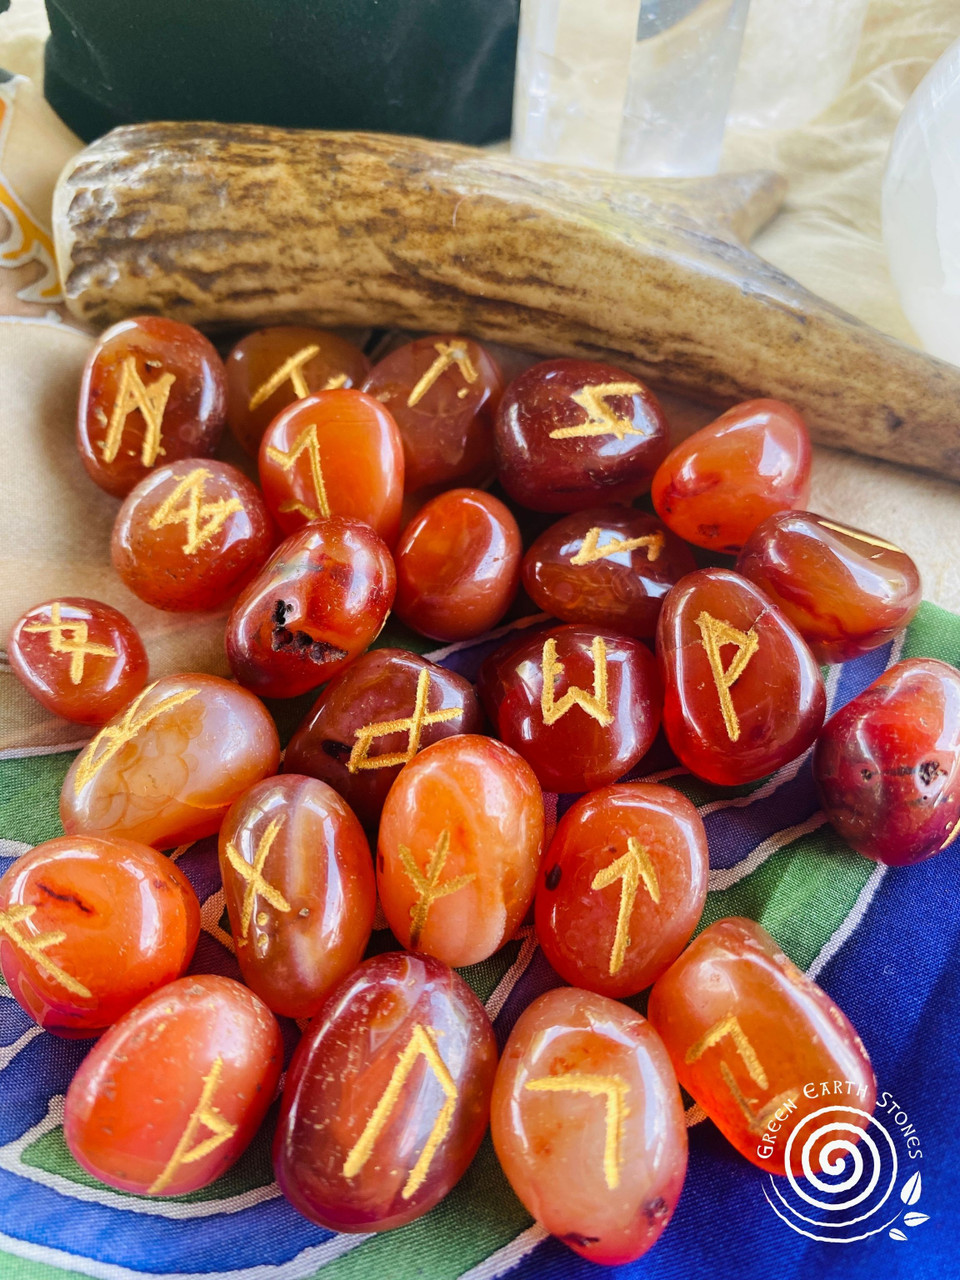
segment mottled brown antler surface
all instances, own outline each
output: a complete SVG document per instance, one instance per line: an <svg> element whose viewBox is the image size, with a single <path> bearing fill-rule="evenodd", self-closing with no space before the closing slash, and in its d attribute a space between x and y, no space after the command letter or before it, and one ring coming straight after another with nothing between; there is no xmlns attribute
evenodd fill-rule
<svg viewBox="0 0 960 1280"><path fill-rule="evenodd" d="M960 369L917 352L845 315L763 261L740 243L775 212L783 195L782 179L762 172L703 179L645 181L531 164L465 147L383 135L292 130L238 125L159 123L117 129L76 156L61 175L55 199L55 234L68 305L77 318L103 325L133 313L156 312L206 327L305 322L329 326L379 325L467 333L532 351L609 360L656 384L723 404L761 395L782 398L802 410L817 441L960 478Z"/></svg>

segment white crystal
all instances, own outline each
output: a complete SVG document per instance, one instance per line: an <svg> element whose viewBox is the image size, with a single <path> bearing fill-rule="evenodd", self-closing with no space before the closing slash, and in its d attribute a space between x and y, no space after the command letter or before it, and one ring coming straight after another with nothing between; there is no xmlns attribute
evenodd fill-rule
<svg viewBox="0 0 960 1280"><path fill-rule="evenodd" d="M522 0L517 65L512 147L515 154L546 161L647 175L700 175L716 171L749 0L543 0Z"/></svg>
<svg viewBox="0 0 960 1280"><path fill-rule="evenodd" d="M924 346L933 354L960 365L960 40L948 49L926 75L905 107L893 138L882 188L883 234L891 273L904 312Z"/></svg>
<svg viewBox="0 0 960 1280"><path fill-rule="evenodd" d="M856 54L868 0L752 0L727 124L734 129L796 128L815 118L837 97L849 79Z"/></svg>

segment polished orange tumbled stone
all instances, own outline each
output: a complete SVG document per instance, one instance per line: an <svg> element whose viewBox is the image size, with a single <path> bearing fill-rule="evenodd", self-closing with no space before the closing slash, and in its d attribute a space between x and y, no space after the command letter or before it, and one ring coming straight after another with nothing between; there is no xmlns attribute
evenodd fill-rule
<svg viewBox="0 0 960 1280"><path fill-rule="evenodd" d="M340 1232L384 1231L421 1217L444 1197L466 1171L486 1130L498 1050L489 1018L475 994L457 974L434 958L387 952L365 962L335 988L305 1032L288 1069L273 1151L276 1178L286 1198L311 1221Z"/></svg>
<svg viewBox="0 0 960 1280"><path fill-rule="evenodd" d="M226 386L224 367L213 345L193 327L162 317L144 316L122 320L101 334L85 366L80 391L76 437L83 465L96 484L120 498L157 465L189 458L210 457L215 450L225 422Z"/></svg>
<svg viewBox="0 0 960 1280"><path fill-rule="evenodd" d="M387 797L380 823L377 862L378 887L383 911L397 939L410 950L424 952L457 967L485 960L514 935L532 902L543 847L544 811L541 789L532 770L518 754L497 741L477 735L462 735L441 740L424 749L405 767Z"/></svg>
<svg viewBox="0 0 960 1280"><path fill-rule="evenodd" d="M656 518L631 507L602 507L569 514L541 534L526 553L522 566L522 581L527 594L542 610L566 622L593 624L643 638L653 638L662 601L675 583L696 567L691 550Z"/></svg>
<svg viewBox="0 0 960 1280"><path fill-rule="evenodd" d="M883 644L908 625L920 605L922 592L919 573L913 560L902 550L886 540L808 512L784 511L768 517L753 531L740 553L736 569L759 587L797 628L820 663L844 662Z"/></svg>
<svg viewBox="0 0 960 1280"><path fill-rule="evenodd" d="M560 987L539 997L521 1014L506 1045L496 1077L491 1110L491 1132L497 1156L516 1194L539 1223L581 1256L608 1265L631 1262L652 1248L669 1222L683 1187L687 1160L687 1139L680 1091L667 1052L651 1024L628 1007L599 994Z"/></svg>
<svg viewBox="0 0 960 1280"><path fill-rule="evenodd" d="M240 683L264 697L291 697L308 691L338 675L373 642L383 626L395 593L395 569L388 548L369 525L333 517L313 522L285 540L236 602L227 620L226 647L229 664Z"/></svg>
<svg viewBox="0 0 960 1280"><path fill-rule="evenodd" d="M805 507L809 492L811 448L805 423L799 413L779 400L759 399L739 404L677 445L661 463L652 482L651 496L657 513L674 532L687 541L711 550L736 553L761 521L777 511Z"/></svg>
<svg viewBox="0 0 960 1280"><path fill-rule="evenodd" d="M262 437L258 457L260 478L265 500L284 533L292 533L307 522L332 515L369 524L391 547L396 540L400 527L404 480L403 448L399 432L388 410L373 398L355 389L320 391L290 405L275 418Z"/></svg>
<svg viewBox="0 0 960 1280"><path fill-rule="evenodd" d="M536 898L536 928L541 947L554 969L570 984L613 997L633 995L650 985L677 957L697 926L706 897L709 869L706 833L695 807L676 790L655 784L625 783L600 789L581 798L563 815L543 860Z"/></svg>
<svg viewBox="0 0 960 1280"><path fill-rule="evenodd" d="M323 781L294 774L264 779L241 796L229 809L219 835L220 870L238 959L245 981L275 1013L307 1019L316 1013L327 991L361 961L372 928L377 897L372 855L360 823L341 797Z"/></svg>
<svg viewBox="0 0 960 1280"><path fill-rule="evenodd" d="M152 683L98 733L74 761L64 781L60 799L60 816L65 831L137 840L163 849L216 833L230 804L255 781L276 771L280 757L277 731L264 705L248 691L220 677L195 673L165 677Z"/></svg>
<svg viewBox="0 0 960 1280"><path fill-rule="evenodd" d="M148 658L138 632L123 613L99 601L76 597L64 597L33 606L14 623L7 645L11 669L38 702L57 715L78 723L100 725L113 717L143 688L148 676Z"/></svg>
<svg viewBox="0 0 960 1280"><path fill-rule="evenodd" d="M518 589L522 543L517 521L503 502L477 489L451 489L425 504L404 531L396 548L397 592L394 611L403 622L430 638L448 641L468 639L494 627L509 607Z"/></svg>
<svg viewBox="0 0 960 1280"><path fill-rule="evenodd" d="M785 1147L792 1131L823 1105L852 1106L870 1115L875 1105L876 1085L867 1052L852 1025L831 999L794 964L760 925L743 918L726 918L708 927L653 986L647 1014L665 1043L680 1082L739 1152L768 1173L785 1173Z"/></svg>
<svg viewBox="0 0 960 1280"><path fill-rule="evenodd" d="M264 564L277 540L277 533L258 488L236 468L220 461L191 459L156 468L129 493L117 515L110 550L114 567L131 591L156 608L175 611L215 609L232 599Z"/></svg>
<svg viewBox="0 0 960 1280"><path fill-rule="evenodd" d="M723 569L703 569L684 577L666 600L658 622L657 647L665 689L663 723L670 745L683 764L697 776L724 786L757 780L801 755L811 746L823 723L827 701L819 668L800 634L759 589L737 573Z"/></svg>
<svg viewBox="0 0 960 1280"><path fill-rule="evenodd" d="M332 389L360 387L369 370L369 361L362 351L352 343L331 332L302 326L277 326L256 330L244 336L232 349L225 363L227 391L226 415L231 430L243 450L256 457L263 434L273 419L290 404L315 392Z"/></svg>
<svg viewBox="0 0 960 1280"><path fill-rule="evenodd" d="M64 1106L64 1137L73 1156L83 1168L106 1185L139 1195L180 1196L211 1184L235 1162L252 1140L273 1099L282 1066L283 1046L278 1024L266 1006L251 990L226 977L195 974L158 989L126 1013L91 1050L69 1085Z"/></svg>
<svg viewBox="0 0 960 1280"><path fill-rule="evenodd" d="M453 484L482 484L494 475L493 420L503 389L500 370L490 355L477 341L453 335L430 335L393 350L372 369L362 389L385 405L393 416L403 438L405 461L405 486L408 493Z"/></svg>
<svg viewBox="0 0 960 1280"><path fill-rule="evenodd" d="M0 965L13 997L39 1025L59 1035L74 1037L96 1036L152 991L181 976L192 958L200 930L200 907L193 889L176 864L152 848L131 841L78 836L48 840L17 859L0 880Z"/></svg>

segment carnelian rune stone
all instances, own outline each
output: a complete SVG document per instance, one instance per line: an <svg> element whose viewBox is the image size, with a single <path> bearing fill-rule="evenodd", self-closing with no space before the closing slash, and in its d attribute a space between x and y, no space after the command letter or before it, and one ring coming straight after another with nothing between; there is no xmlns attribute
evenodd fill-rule
<svg viewBox="0 0 960 1280"><path fill-rule="evenodd" d="M780 510L805 507L809 492L811 446L803 418L789 406L777 400L761 399L739 404L677 445L661 463L652 482L651 496L657 513L674 532L687 541L711 550L736 553L762 520Z"/></svg>
<svg viewBox="0 0 960 1280"><path fill-rule="evenodd" d="M36 700L52 712L76 723L101 725L113 717L143 688L148 676L148 657L138 632L124 614L106 604L89 598L64 597L33 606L14 623L8 642L8 655L12 670Z"/></svg>
<svg viewBox="0 0 960 1280"><path fill-rule="evenodd" d="M327 685L285 749L284 771L320 778L342 795L366 827L375 829L388 792L402 769L423 747L452 735L480 733L484 721L473 686L458 674L404 650L385 648L368 651Z"/></svg>
<svg viewBox="0 0 960 1280"><path fill-rule="evenodd" d="M377 860L378 886L383 913L399 942L410 950L424 952L457 967L485 960L513 936L532 904L543 846L544 810L541 789L530 766L506 745L478 734L446 738L424 749L406 765L388 795L380 822Z"/></svg>
<svg viewBox="0 0 960 1280"><path fill-rule="evenodd" d="M371 850L358 820L340 796L322 781L292 774L261 780L232 804L218 836L220 869L237 957L245 981L275 1013L295 1018L313 1017L328 990L360 962L370 935L377 900Z"/></svg>
<svg viewBox="0 0 960 1280"><path fill-rule="evenodd" d="M283 1046L277 1021L256 994L231 978L194 974L160 988L127 1012L90 1051L68 1088L64 1109L64 1137L74 1158L95 1177L113 1187L140 1195L180 1196L210 1184L229 1168L249 1145L273 1099L282 1065Z"/></svg>
<svg viewBox="0 0 960 1280"><path fill-rule="evenodd" d="M456 484L480 485L494 475L493 419L504 388L499 368L488 352L474 340L452 335L434 335L415 340L392 351L372 369L361 389L386 406L396 422L403 439L406 491L410 493Z"/></svg>
<svg viewBox="0 0 960 1280"><path fill-rule="evenodd" d="M483 1006L460 976L434 958L387 952L365 962L335 988L299 1043L288 1071L274 1145L274 1167L281 1190L294 1207L311 1220L332 1230L351 1232L380 1231L400 1226L423 1215L447 1194L468 1168L486 1129L497 1054L493 1030Z"/></svg>
<svg viewBox="0 0 960 1280"><path fill-rule="evenodd" d="M291 534L309 521L334 516L367 523L392 547L400 530L404 480L403 448L399 432L388 410L374 398L352 388L318 392L290 405L273 420L262 437L258 457L260 480L266 502L283 533Z"/></svg>
<svg viewBox="0 0 960 1280"><path fill-rule="evenodd" d="M276 416L295 401L322 390L360 387L370 367L368 359L358 347L332 332L301 326L276 326L256 330L244 336L232 349L225 363L227 391L227 421L234 436L246 453L256 457L263 434Z"/></svg>
<svg viewBox="0 0 960 1280"><path fill-rule="evenodd" d="M312 522L285 540L236 601L226 624L226 651L230 666L240 683L264 697L291 697L304 693L337 676L368 647L381 630L394 598L396 577L391 553L380 537L366 524L333 517Z"/></svg>
<svg viewBox="0 0 960 1280"><path fill-rule="evenodd" d="M153 607L173 611L214 610L233 598L263 565L278 540L276 531L258 488L234 467L220 461L191 459L156 468L130 491L118 514L111 540L112 564L129 589Z"/></svg>
<svg viewBox="0 0 960 1280"><path fill-rule="evenodd" d="M154 467L187 458L207 458L214 453L224 426L226 406L226 382L223 364L211 343L192 326L164 318L144 316L123 320L101 334L87 361L81 383L77 424L77 441L82 463L95 484L121 498Z"/></svg>
<svg viewBox="0 0 960 1280"><path fill-rule="evenodd" d="M875 1079L866 1050L849 1021L824 992L790 961L763 927L743 918L726 918L706 928L652 988L647 1014L665 1043L680 1082L740 1153L766 1172L785 1174L784 1152L790 1133L802 1120L826 1104L837 1103L872 1113L876 1097Z"/></svg>
<svg viewBox="0 0 960 1280"><path fill-rule="evenodd" d="M702 569L682 579L665 602L658 624L657 645L665 691L663 722L670 745L682 763L695 775L719 785L734 785L759 779L799 756L811 746L823 723L827 699L819 669L801 635L756 586L736 573L723 569Z"/></svg>
<svg viewBox="0 0 960 1280"><path fill-rule="evenodd" d="M636 1260L653 1246L669 1222L683 1186L687 1160L687 1139L681 1094L666 1049L650 1023L628 1007L599 994L560 987L540 996L522 1013L509 1037L495 1080L491 1114L491 1132L497 1156L517 1196L542 1225L580 1255L592 1261L611 1265Z"/></svg>
<svg viewBox="0 0 960 1280"><path fill-rule="evenodd" d="M69 835L40 844L16 860L0 880L0 965L13 997L39 1025L59 1035L72 1037L97 1036L150 992L181 976L192 958L200 930L200 907L193 889L176 864L152 848L132 841Z"/></svg>
<svg viewBox="0 0 960 1280"><path fill-rule="evenodd" d="M541 947L554 969L570 984L613 997L631 996L649 986L678 956L699 922L706 896L709 870L706 833L695 807L676 790L655 784L623 783L595 791L581 798L563 815L543 860L536 898L536 930Z"/></svg>
<svg viewBox="0 0 960 1280"><path fill-rule="evenodd" d="M767 518L751 533L740 554L736 567L771 599L804 637L819 663L843 662L884 644L908 625L919 607L922 591L917 566L905 552L882 539L808 512L785 510Z"/></svg>
<svg viewBox="0 0 960 1280"><path fill-rule="evenodd" d="M528 761L544 789L561 792L578 792L608 785L626 774L650 748L659 727L662 702L661 684L654 657L641 641L607 630L574 623L511 641L483 663L477 689L500 738Z"/></svg>
<svg viewBox="0 0 960 1280"><path fill-rule="evenodd" d="M495 438L498 476L509 495L524 506L540 511L570 512L607 503L626 503L649 488L652 476L668 450L667 424L657 398L639 379L612 365L571 359L557 359L533 365L510 383L501 400L496 419Z"/></svg>
<svg viewBox="0 0 960 1280"><path fill-rule="evenodd" d="M277 731L264 705L249 692L220 677L195 673L163 677L150 685L96 735L74 761L64 781L60 799L60 817L66 834L92 834L135 840L165 849L215 833L232 801L260 778L276 772L280 754Z"/></svg>
<svg viewBox="0 0 960 1280"><path fill-rule="evenodd" d="M828 819L843 838L862 855L893 866L912 864L935 854L950 845L960 830L960 672L948 664L930 658L913 658L894 664L871 685L832 716L825 725L814 751L814 774Z"/></svg>

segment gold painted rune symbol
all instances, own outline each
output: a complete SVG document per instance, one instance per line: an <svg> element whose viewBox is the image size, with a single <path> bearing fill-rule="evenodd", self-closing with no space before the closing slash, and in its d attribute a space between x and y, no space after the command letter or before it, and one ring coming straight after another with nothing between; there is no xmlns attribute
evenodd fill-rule
<svg viewBox="0 0 960 1280"><path fill-rule="evenodd" d="M155 1195L162 1193L172 1180L179 1168L183 1165L197 1162L214 1151L233 1136L238 1126L226 1120L212 1103L222 1073L223 1061L219 1055L212 1064L209 1073L203 1078L201 1096L167 1164L149 1189L148 1194ZM201 1125L210 1131L210 1136L190 1147Z"/></svg>
<svg viewBox="0 0 960 1280"><path fill-rule="evenodd" d="M447 369L456 364L465 382L473 384L479 376L466 348L462 343L454 342L449 344L438 342L433 345L438 354L433 362L420 378L408 396L407 407L414 407ZM457 397L462 399L467 389L462 388Z"/></svg>
<svg viewBox="0 0 960 1280"><path fill-rule="evenodd" d="M117 457L129 414L138 408L146 426L141 449L141 464L151 468L162 451L161 442L162 422L170 391L176 379L173 373L165 373L148 385L144 384L138 371L136 359L133 355L126 357L121 367L120 383L101 449L103 461L109 464Z"/></svg>
<svg viewBox="0 0 960 1280"><path fill-rule="evenodd" d="M422 873L409 848L404 845L398 847L400 862L413 884L418 896L410 911L411 927L410 947L414 949L418 945L430 908L436 900L458 891L477 878L475 873L464 874L442 884L438 881L449 855L450 833L448 828L441 833L435 849L429 851L427 867Z"/></svg>
<svg viewBox="0 0 960 1280"><path fill-rule="evenodd" d="M360 1172L371 1156L375 1144L396 1105L402 1088L420 1057L424 1058L444 1093L445 1100L432 1127L425 1146L408 1176L401 1193L403 1199L409 1199L423 1183L435 1154L449 1131L458 1098L457 1087L438 1050L434 1028L417 1023L414 1027L410 1040L397 1061L386 1088L357 1141L348 1154L343 1167L343 1177L353 1178Z"/></svg>
<svg viewBox="0 0 960 1280"><path fill-rule="evenodd" d="M634 426L628 418L618 416L607 402L608 397L619 396L631 396L642 393L643 389L639 384L631 382L618 382L585 386L571 395L572 401L585 410L588 416L583 422L574 426L558 428L549 433L550 439L598 436L612 433L621 441L628 435L644 437L650 433Z"/></svg>
<svg viewBox="0 0 960 1280"><path fill-rule="evenodd" d="M304 366L319 353L320 347L314 343L305 347L288 357L254 393L249 400L248 411L253 412L269 399L288 380L292 385L296 398L301 399L309 395L310 391L303 372Z"/></svg>
<svg viewBox="0 0 960 1280"><path fill-rule="evenodd" d="M626 853L596 873L591 885L592 890L604 889L619 879L621 883L620 901L614 941L609 962L609 973L614 976L622 967L630 941L629 924L639 886L641 881L654 903L659 904L661 895L655 866L648 852L635 837L628 837Z"/></svg>
<svg viewBox="0 0 960 1280"><path fill-rule="evenodd" d="M77 685L82 681L86 656L117 656L117 651L109 646L88 642L89 631L87 622L83 619L64 622L61 616L61 604L55 601L50 608L50 623L37 622L24 625L23 631L33 633L49 633L49 647L54 654L70 654L69 676L72 684Z"/></svg>
<svg viewBox="0 0 960 1280"><path fill-rule="evenodd" d="M57 965L44 953L50 948L66 940L66 933L61 931L41 933L30 936L21 932L21 925L31 920L37 909L35 905L21 905L12 905L7 911L0 911L0 934L7 936L13 944L34 962L38 968L71 993L82 998L90 998L92 993L80 982Z"/></svg>
<svg viewBox="0 0 960 1280"><path fill-rule="evenodd" d="M77 760L74 784L77 795L123 747L128 742L165 712L183 704L197 695L199 690L190 688L179 690L162 699L143 712L139 711L144 700L155 688L158 682L154 682L141 692L127 709L119 723L106 725L90 742Z"/></svg>
<svg viewBox="0 0 960 1280"><path fill-rule="evenodd" d="M544 1077L529 1081L524 1085L527 1090L537 1092L582 1092L594 1097L603 1097L605 1101L605 1136L603 1165L605 1181L609 1189L614 1190L619 1184L622 1157L621 1148L624 1122L629 1110L626 1105L629 1088L625 1080L616 1074L606 1076L573 1072L564 1075Z"/></svg>
<svg viewBox="0 0 960 1280"><path fill-rule="evenodd" d="M273 446L267 446L266 455L285 471L291 471L303 453L307 453L313 487L317 500L317 509L310 508L297 499L290 499L281 504L279 510L283 513L295 511L302 513L310 520L331 515L321 464L316 424L311 424L303 430L290 451L285 452Z"/></svg>
<svg viewBox="0 0 960 1280"><path fill-rule="evenodd" d="M689 1065L699 1060L707 1051L729 1036L751 1080L764 1092L769 1088L769 1080L756 1051L741 1027L738 1019L734 1014L729 1014L710 1027L685 1053L685 1062ZM719 1066L720 1073L731 1094L745 1117L752 1132L762 1132L771 1114L785 1103L797 1097L797 1090L785 1090L761 1108L760 1112L755 1111L737 1084L733 1074L726 1061L721 1059Z"/></svg>
<svg viewBox="0 0 960 1280"><path fill-rule="evenodd" d="M267 881L263 873L264 865L283 822L283 817L272 819L259 841L252 865L246 861L232 842L226 845L225 853L228 862L245 882L241 914L240 944L246 943L256 899L261 896L279 913L289 913L291 906L276 887Z"/></svg>
<svg viewBox="0 0 960 1280"><path fill-rule="evenodd" d="M430 671L424 667L418 677L414 709L411 716L401 719L371 723L355 730L355 741L347 765L348 770L352 773L362 770L379 769L408 763L419 751L422 732L424 727L453 720L462 714L463 708L458 707L430 712L426 711L430 687ZM368 752L374 740L397 732L405 732L409 735L405 751L369 757Z"/></svg>
<svg viewBox="0 0 960 1280"><path fill-rule="evenodd" d="M541 670L542 674L541 711L544 724L549 727L562 717L576 703L603 727L608 727L615 720L608 706L608 674L605 642L601 636L595 636L591 646L594 668L592 695L578 686L571 685L559 701L555 701L556 682L564 673L564 665L557 659L555 639L551 637L544 642L542 653Z"/></svg>
<svg viewBox="0 0 960 1280"><path fill-rule="evenodd" d="M580 566L600 560L621 552L629 552L641 547L646 547L648 562L653 562L659 557L664 545L664 534L659 531L634 538L620 539L613 537L604 544L599 545L599 539L603 531L601 527L592 527L588 531L580 548L570 561L571 565Z"/></svg>
<svg viewBox="0 0 960 1280"><path fill-rule="evenodd" d="M183 545L184 554L192 555L218 532L232 513L243 511L243 505L239 498L220 499L210 502L204 502L205 484L213 475L206 469L201 467L195 469L180 481L174 489L152 514L149 521L149 528L155 531L165 526L183 523L186 527L186 538Z"/></svg>
<svg viewBox="0 0 960 1280"><path fill-rule="evenodd" d="M722 714L729 739L736 742L740 735L740 723L732 701L730 689L743 673L759 646L759 637L754 627L746 633L702 611L696 620L717 690ZM735 644L737 651L728 667L724 669L720 652L721 646Z"/></svg>

